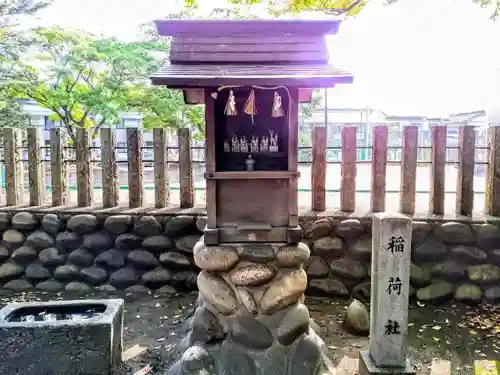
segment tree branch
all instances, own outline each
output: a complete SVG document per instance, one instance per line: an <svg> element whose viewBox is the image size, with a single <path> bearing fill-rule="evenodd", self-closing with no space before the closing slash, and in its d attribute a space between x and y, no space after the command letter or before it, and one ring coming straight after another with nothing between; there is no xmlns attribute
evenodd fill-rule
<svg viewBox="0 0 500 375"><path fill-rule="evenodd" d="M80 126L84 127L85 126L85 122L90 112L90 111L88 108L83 114L80 120Z"/></svg>
<svg viewBox="0 0 500 375"><path fill-rule="evenodd" d="M350 6L346 8L332 9L323 9L323 13L324 12L328 14L339 16L340 15L349 13L350 11L361 4L364 0L355 0Z"/></svg>
<svg viewBox="0 0 500 375"><path fill-rule="evenodd" d="M81 77L83 73L84 67L82 67L79 71L74 81L68 86L67 86L66 90L69 94L71 92L76 85L78 81Z"/></svg>

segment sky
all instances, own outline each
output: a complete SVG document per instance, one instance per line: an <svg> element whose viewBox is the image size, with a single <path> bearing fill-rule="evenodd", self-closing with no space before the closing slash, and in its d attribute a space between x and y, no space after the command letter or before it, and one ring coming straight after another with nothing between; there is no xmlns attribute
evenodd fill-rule
<svg viewBox="0 0 500 375"><path fill-rule="evenodd" d="M401 0L392 6L383 6L379 0L374 0L357 16L343 21L338 34L327 38L332 64L353 73L355 78L353 84L336 87L329 92L329 106L361 108L368 107L379 109L391 115L415 115L433 117L445 117L452 113L500 107L500 19L495 23L489 19L490 11L482 9L470 0ZM54 5L40 14L34 22L45 25L57 24L129 40L137 37L140 24L179 10L178 0L146 0L125 2L118 0L55 0ZM209 11L213 7L225 6L224 0L198 0L203 10Z"/></svg>

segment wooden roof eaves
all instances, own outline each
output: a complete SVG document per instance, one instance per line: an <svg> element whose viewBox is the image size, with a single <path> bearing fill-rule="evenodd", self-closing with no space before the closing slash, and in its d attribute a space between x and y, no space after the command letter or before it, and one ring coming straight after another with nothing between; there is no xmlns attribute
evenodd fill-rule
<svg viewBox="0 0 500 375"><path fill-rule="evenodd" d="M347 76L320 76L298 77L257 77L253 76L245 77L189 77L184 78L178 77L170 77L152 76L151 81L153 85L163 85L173 89L183 89L231 85L252 86L282 86L310 88L330 88L338 84L349 84L353 82L353 76L345 75Z"/></svg>

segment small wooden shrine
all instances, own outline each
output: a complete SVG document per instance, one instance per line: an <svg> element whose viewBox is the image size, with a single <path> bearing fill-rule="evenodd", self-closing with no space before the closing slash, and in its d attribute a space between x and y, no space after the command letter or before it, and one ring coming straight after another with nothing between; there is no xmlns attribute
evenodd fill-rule
<svg viewBox="0 0 500 375"><path fill-rule="evenodd" d="M307 286L307 275L304 268L310 256L310 249L301 240L302 232L299 226L297 191L299 174L297 157L298 135L298 104L311 100L312 89L352 82L352 76L329 65L324 35L337 32L339 21L157 21L159 35L172 36L169 62L152 79L153 83L183 90L186 102L194 104L204 103L206 120L206 187L207 223L203 238L193 247L193 260L201 270L197 278L198 292L197 306L181 348L185 354L167 370L169 375L196 375L202 373L236 375L331 375L335 373L324 344L309 323L309 314L302 300Z"/></svg>
<svg viewBox="0 0 500 375"><path fill-rule="evenodd" d="M298 104L311 100L313 88L328 88L340 83L352 83L352 75L329 64L325 35L337 33L340 21L334 20L315 21L279 20L255 21L198 21L190 20L176 21L169 20L155 22L160 35L171 37L170 59L162 69L151 77L153 84L183 90L186 104L205 104L206 130L206 181L207 223L204 236L206 245L237 242L275 242L296 243L301 240L301 230L298 226L298 208L297 193L299 173L297 156L298 134Z"/></svg>

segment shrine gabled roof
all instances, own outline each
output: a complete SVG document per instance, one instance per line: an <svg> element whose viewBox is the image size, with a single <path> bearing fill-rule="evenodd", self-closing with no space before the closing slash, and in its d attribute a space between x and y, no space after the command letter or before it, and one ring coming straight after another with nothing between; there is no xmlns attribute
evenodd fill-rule
<svg viewBox="0 0 500 375"><path fill-rule="evenodd" d="M228 20L169 20L155 22L160 36L172 36L168 62L162 69L151 77L153 84L182 88L222 85L292 85L302 87L330 87L337 83L352 83L352 77L347 72L336 69L328 64L329 58L324 35L337 33L340 20L307 21L301 20L244 20L240 21Z"/></svg>

